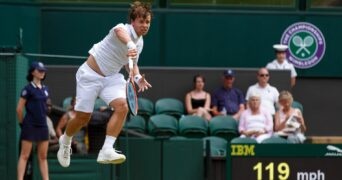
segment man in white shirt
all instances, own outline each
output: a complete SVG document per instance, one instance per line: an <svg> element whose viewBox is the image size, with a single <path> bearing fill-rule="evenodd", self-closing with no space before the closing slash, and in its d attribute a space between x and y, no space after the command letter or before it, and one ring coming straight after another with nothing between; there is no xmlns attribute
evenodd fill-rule
<svg viewBox="0 0 342 180"><path fill-rule="evenodd" d="M277 104L278 100L279 93L277 89L269 84L268 82L270 77L269 74L268 70L266 68L262 68L258 70L257 76L258 82L255 84L249 87L246 94L246 100L248 100L252 94L260 94L261 104L261 108L268 110L273 116L275 113L275 105Z"/></svg>
<svg viewBox="0 0 342 180"><path fill-rule="evenodd" d="M290 70L291 72L291 87L295 86L297 74L295 69L293 65L286 59L286 52L289 46L281 44L276 44L272 46L275 49L276 59L275 59L271 62L267 64L266 68L272 70Z"/></svg>
<svg viewBox="0 0 342 180"><path fill-rule="evenodd" d="M87 60L78 70L76 76L77 85L76 94L75 117L68 122L64 133L59 140L59 150L57 154L58 162L64 167L70 166L71 145L72 137L84 126L88 123L94 108L95 101L99 96L108 105L112 107L114 111L107 124L105 141L98 155L97 162L103 164L116 164L123 163L126 158L123 154L117 152L113 147L116 140L124 124L128 110L128 106L126 100L126 81L123 75L119 71L125 66L128 70L128 58L134 59L133 71L134 81L138 86L140 91L144 91L151 87L144 77L140 75L139 69L137 63L141 52L143 48L143 40L142 36L146 35L150 27L152 15L151 7L149 4L136 1L131 4L129 15L130 24L119 24L112 28L107 36L101 41L93 46L89 51L89 56Z"/></svg>

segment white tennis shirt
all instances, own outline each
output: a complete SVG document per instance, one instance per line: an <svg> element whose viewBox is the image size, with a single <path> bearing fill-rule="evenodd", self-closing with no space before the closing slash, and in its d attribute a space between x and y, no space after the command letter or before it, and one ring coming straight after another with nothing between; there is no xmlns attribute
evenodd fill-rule
<svg viewBox="0 0 342 180"><path fill-rule="evenodd" d="M261 101L261 106L263 109L267 109L272 115L275 114L275 105L278 101L279 92L278 91L276 88L268 84L266 87L262 87L257 83L248 88L246 95L246 99L248 102L248 100L252 94L258 94L262 97L260 97Z"/></svg>
<svg viewBox="0 0 342 180"><path fill-rule="evenodd" d="M282 64L278 64L280 63L276 60L273 60L273 61L267 64L266 68L272 70L290 70L291 72L291 77L296 77L297 75L296 71L293 65L294 64L289 63L286 59Z"/></svg>
<svg viewBox="0 0 342 180"><path fill-rule="evenodd" d="M105 76L109 76L119 72L124 65L128 64L128 60L127 56L128 50L126 44L122 43L117 36L114 31L117 28L123 28L127 31L131 38L134 43L136 44L138 53L136 61L137 64L139 56L142 51L143 47L143 40L142 36L138 37L132 25L130 24L125 24L120 23L111 29L108 34L103 40L98 43L93 45L93 47L89 50L89 54L93 55L101 71Z"/></svg>

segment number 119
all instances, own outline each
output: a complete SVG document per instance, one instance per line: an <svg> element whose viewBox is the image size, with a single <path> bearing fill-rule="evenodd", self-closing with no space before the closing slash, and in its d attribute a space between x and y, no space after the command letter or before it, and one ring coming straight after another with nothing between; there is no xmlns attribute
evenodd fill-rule
<svg viewBox="0 0 342 180"><path fill-rule="evenodd" d="M288 164L284 162L282 162L278 164L277 169L279 174L278 177L279 180L287 180L290 174L290 169ZM263 179L262 174L263 167L262 162L258 162L253 168L257 173L257 180L261 180ZM274 164L275 163L271 162L265 167L265 171L268 171L269 173L269 178L270 180L274 180Z"/></svg>

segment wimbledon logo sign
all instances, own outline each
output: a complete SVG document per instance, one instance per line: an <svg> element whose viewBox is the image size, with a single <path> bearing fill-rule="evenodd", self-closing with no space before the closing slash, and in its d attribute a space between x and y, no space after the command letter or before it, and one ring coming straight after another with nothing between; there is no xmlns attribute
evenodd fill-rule
<svg viewBox="0 0 342 180"><path fill-rule="evenodd" d="M289 48L287 53L287 57L290 62L297 68L301 68L303 69L310 68L314 66L320 62L324 55L326 47L325 39L321 31L314 25L310 23L304 22L299 22L291 25L285 30L281 38L281 44L288 45Z"/></svg>

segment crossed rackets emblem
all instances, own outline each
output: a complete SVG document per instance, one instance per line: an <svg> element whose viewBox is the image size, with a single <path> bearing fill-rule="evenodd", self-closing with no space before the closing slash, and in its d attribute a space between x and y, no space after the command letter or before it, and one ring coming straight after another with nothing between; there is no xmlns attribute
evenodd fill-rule
<svg viewBox="0 0 342 180"><path fill-rule="evenodd" d="M314 42L314 40L312 36L306 36L303 40L300 36L296 35L292 40L292 41L295 46L299 47L299 49L295 52L297 55L302 52L305 51L309 56L311 53L308 48L312 46ZM304 56L304 54L301 55Z"/></svg>

